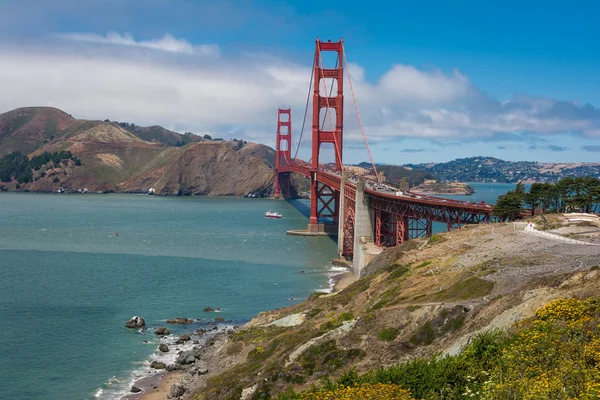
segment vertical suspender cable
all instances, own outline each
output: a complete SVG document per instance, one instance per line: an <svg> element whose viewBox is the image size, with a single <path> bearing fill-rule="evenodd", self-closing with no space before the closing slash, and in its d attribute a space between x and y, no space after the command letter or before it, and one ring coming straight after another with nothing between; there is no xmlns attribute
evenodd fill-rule
<svg viewBox="0 0 600 400"><path fill-rule="evenodd" d="M314 68L316 53L313 57L309 87L307 96L305 109L303 121L300 136L294 157L292 158L295 160L298 153L302 138L306 120L309 103L312 84L313 82L313 76L314 74L312 68Z"/></svg>
<svg viewBox="0 0 600 400"><path fill-rule="evenodd" d="M376 180L378 179L377 170L373 160L365 133L363 125L360 116L355 94L353 87L349 69L348 64L346 57L345 48L342 39L342 50L344 58L344 62L346 66L347 75L348 75L349 84L354 102L361 130L366 146L370 159L375 174Z"/></svg>

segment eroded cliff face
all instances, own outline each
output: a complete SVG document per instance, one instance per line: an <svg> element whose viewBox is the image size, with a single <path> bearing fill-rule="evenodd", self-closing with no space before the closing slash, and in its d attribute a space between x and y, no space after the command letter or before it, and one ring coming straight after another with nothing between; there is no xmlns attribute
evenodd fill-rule
<svg viewBox="0 0 600 400"><path fill-rule="evenodd" d="M270 195L274 180L274 172L266 163L259 158L246 155L232 149L224 143L216 142L203 142L192 144L178 152L169 156L160 166L148 170L124 182L118 186L118 191L129 192L143 192L153 187L157 194L170 195L200 195L223 196L227 195L242 196L253 194L258 197Z"/></svg>

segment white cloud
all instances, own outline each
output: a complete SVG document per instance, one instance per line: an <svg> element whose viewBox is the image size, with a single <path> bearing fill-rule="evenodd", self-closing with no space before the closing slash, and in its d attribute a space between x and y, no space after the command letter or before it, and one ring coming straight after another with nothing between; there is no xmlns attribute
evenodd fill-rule
<svg viewBox="0 0 600 400"><path fill-rule="evenodd" d="M136 41L130 33L121 34L117 32L109 32L104 36L92 33L69 33L57 35L62 39L81 42L86 42L141 47L175 53L194 54L199 54L209 56L216 56L220 54L219 47L215 44L193 45L183 39L178 39L168 33L159 39L146 40Z"/></svg>
<svg viewBox="0 0 600 400"><path fill-rule="evenodd" d="M0 96L0 113L21 106L42 105L55 106L80 118L121 120L143 125L159 124L171 128L227 136L228 132L267 143L273 143L277 107L293 107L294 134L299 134L311 71L310 60L300 64L270 56L204 57L215 53L168 35L158 40L137 41L129 35L111 34L106 36L78 34L68 39L81 42L74 48L64 42L41 48L0 46L0 87L6 95ZM494 133L523 132L544 135L576 131L592 136L600 135L600 110L588 105L581 106L568 102L522 96L504 102L485 96L458 70L447 74L438 70L422 70L409 65L395 65L376 82L366 81L364 68L352 63L350 67L363 123L371 141L387 141L400 137L472 141L494 137ZM345 81L345 136L358 135L358 123L347 78ZM124 46L162 50L149 52L124 51ZM311 113L310 107L304 137L310 137Z"/></svg>
<svg viewBox="0 0 600 400"><path fill-rule="evenodd" d="M394 65L388 72L383 75L378 84L378 89L382 92L388 95L390 99L407 101L411 102L440 103L451 101L467 95L471 89L471 85L467 78L457 71L453 71L452 75L447 76L438 70L428 72L420 70L411 65Z"/></svg>

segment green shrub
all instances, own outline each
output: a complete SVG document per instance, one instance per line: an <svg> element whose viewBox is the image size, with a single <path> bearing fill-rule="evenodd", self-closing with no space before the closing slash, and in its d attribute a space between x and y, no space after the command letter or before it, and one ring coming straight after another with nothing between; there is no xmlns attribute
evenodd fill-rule
<svg viewBox="0 0 600 400"><path fill-rule="evenodd" d="M383 328L379 333L379 338L384 341L394 341L400 332L399 329L395 328Z"/></svg>

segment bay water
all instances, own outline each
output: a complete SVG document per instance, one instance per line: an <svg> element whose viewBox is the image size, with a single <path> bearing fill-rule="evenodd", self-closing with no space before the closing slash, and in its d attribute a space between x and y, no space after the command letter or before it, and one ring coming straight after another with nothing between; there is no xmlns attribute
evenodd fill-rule
<svg viewBox="0 0 600 400"><path fill-rule="evenodd" d="M167 197L115 194L107 195L80 195L0 193L0 337L3 349L0 359L0 398L21 399L117 399L128 391L132 382L147 373L150 359L155 358L158 340L152 333L153 327L166 326L176 335L202 327L211 328L215 315L224 318L223 326L241 324L260 312L297 303L315 291L328 289L331 275L337 271L329 262L336 256L336 244L330 238L286 236L285 230L306 228L307 200L296 200L292 202L263 199L188 197ZM499 195L513 189L514 185L474 184L475 195L451 197L493 204ZM127 330L123 325L133 314L145 318L148 331ZM168 326L165 321L173 316L199 319L193 326ZM283 219L264 219L264 212L269 209L282 213ZM219 314L203 312L204 307L223 308Z"/></svg>
<svg viewBox="0 0 600 400"><path fill-rule="evenodd" d="M156 352L157 340L151 327L166 326L167 318L184 317L201 319L200 326L218 316L233 324L243 323L260 312L300 302L314 291L328 289L328 278L337 247L331 239L287 236L285 230L306 228L307 219L287 201L256 199L143 196L139 195L78 195L1 193L0 200L0 333L2 348L0 360L0 399L63 399L120 398L134 379L144 373L150 356ZM144 317L149 328L147 332L126 329L123 324L134 315ZM284 219L266 219L263 214L269 209L283 213ZM167 325L176 334L197 327ZM219 314L203 312L204 307L223 308ZM300 202L298 209L307 206Z"/></svg>

